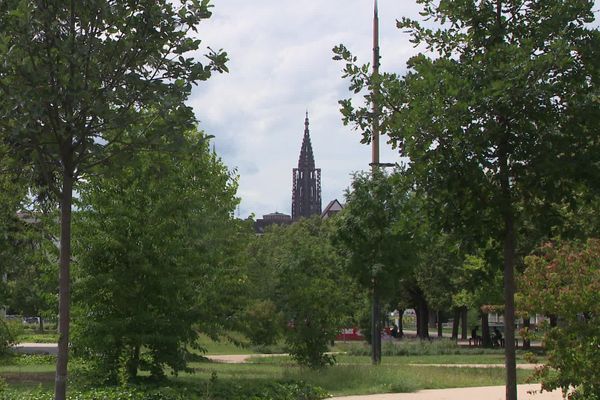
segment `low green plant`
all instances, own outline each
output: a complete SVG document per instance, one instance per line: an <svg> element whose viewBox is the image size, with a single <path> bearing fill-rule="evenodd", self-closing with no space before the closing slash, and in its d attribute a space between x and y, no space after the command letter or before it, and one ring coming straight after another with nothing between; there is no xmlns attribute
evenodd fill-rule
<svg viewBox="0 0 600 400"><path fill-rule="evenodd" d="M7 321L0 317L0 354L7 352L10 347L18 342L17 338L21 332L22 328L21 324L17 321Z"/></svg>
<svg viewBox="0 0 600 400"><path fill-rule="evenodd" d="M53 364L56 362L56 358L54 355L42 354L21 354L14 357L14 365L23 366L29 366L47 364Z"/></svg>
<svg viewBox="0 0 600 400"><path fill-rule="evenodd" d="M529 256L525 258L526 271L520 276L519 283L520 291L518 299L522 308L531 313L539 313L556 316L561 319L558 326L541 325L548 357L544 367L536 370L536 378L541 379L543 390L553 390L559 388L572 391L570 398L576 399L595 400L600 397L600 371L597 367L600 362L600 298L598 289L600 285L600 239L589 239L586 243L568 242L548 243Z"/></svg>
<svg viewBox="0 0 600 400"><path fill-rule="evenodd" d="M100 388L83 391L72 391L67 398L70 400L183 400L187 399L184 393L180 393L170 388L146 391L135 388L123 388ZM46 391L39 390L27 394L26 400L51 400L54 398L53 393ZM8 390L0 393L0 400L24 400L23 393Z"/></svg>
<svg viewBox="0 0 600 400"><path fill-rule="evenodd" d="M210 386L203 387L199 386L193 387L186 386L174 387L132 386L92 388L85 390L74 390L69 393L68 400L187 400L191 399L200 400L319 400L329 397L324 390L302 382L245 382L241 384L226 382L220 382L214 374L209 382ZM26 394L22 392L7 389L3 390L0 385L0 400L53 400L53 394L49 391L40 389Z"/></svg>
<svg viewBox="0 0 600 400"><path fill-rule="evenodd" d="M282 343L270 345L255 345L251 346L252 352L259 354L276 354L289 353L290 349L286 344Z"/></svg>
<svg viewBox="0 0 600 400"><path fill-rule="evenodd" d="M465 348L458 345L455 341L448 339L425 340L413 339L405 339L398 341L387 341L382 344L382 356L409 356L432 355L459 355L493 354L500 353L500 350L481 348ZM347 346L347 354L358 356L366 356L370 355L370 348L361 343Z"/></svg>

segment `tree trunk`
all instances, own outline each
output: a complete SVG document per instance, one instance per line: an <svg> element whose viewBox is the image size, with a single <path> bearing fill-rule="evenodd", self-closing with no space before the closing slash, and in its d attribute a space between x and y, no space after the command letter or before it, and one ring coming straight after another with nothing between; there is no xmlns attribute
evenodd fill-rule
<svg viewBox="0 0 600 400"><path fill-rule="evenodd" d="M531 323L531 318L529 317L524 317L523 320L523 326L526 330L528 333ZM524 337L523 342L523 349L525 350L529 350L531 347L531 341L527 338L526 340Z"/></svg>
<svg viewBox="0 0 600 400"><path fill-rule="evenodd" d="M437 311L437 336L440 338L444 337L443 336L443 328L441 311Z"/></svg>
<svg viewBox="0 0 600 400"><path fill-rule="evenodd" d="M508 136L501 145L501 149L499 157L500 169L500 181L502 192L502 198L503 202L501 208L504 225L503 256L504 280L504 291L505 311L504 315L505 323L505 359L506 381L506 400L517 400L516 354L515 343L515 306L514 302L515 286L514 269L516 241L514 227L514 214L512 202L512 196L510 184L508 160L507 158Z"/></svg>
<svg viewBox="0 0 600 400"><path fill-rule="evenodd" d="M421 312L421 307L420 309L418 302L417 305L415 307L415 317L416 321L415 322L415 326L417 329L417 337L421 337L421 317L422 319Z"/></svg>
<svg viewBox="0 0 600 400"><path fill-rule="evenodd" d="M137 345L132 348L131 356L127 363L127 370L129 382L134 381L137 376L138 369L139 365L140 353L140 347L141 346Z"/></svg>
<svg viewBox="0 0 600 400"><path fill-rule="evenodd" d="M452 335L452 339L454 340L458 340L459 327L460 321L460 317L461 313L459 308L454 308L453 311L453 318Z"/></svg>
<svg viewBox="0 0 600 400"><path fill-rule="evenodd" d="M515 324L515 316L514 295L515 291L514 272L515 241L514 232L514 223L512 213L508 213L505 217L505 226L506 232L504 246L504 287L505 309L504 320L505 318L505 357L506 379L506 400L517 400L517 392L516 387L517 383L516 374Z"/></svg>
<svg viewBox="0 0 600 400"><path fill-rule="evenodd" d="M461 339L463 340L467 340L468 338L468 311L467 307L461 307L461 335Z"/></svg>
<svg viewBox="0 0 600 400"><path fill-rule="evenodd" d="M489 322L489 316L486 312L481 312L482 337L482 347L492 347L492 342L490 333Z"/></svg>
<svg viewBox="0 0 600 400"><path fill-rule="evenodd" d="M60 245L59 268L59 332L57 360L56 365L55 388L55 400L66 400L67 369L68 363L69 328L70 318L70 269L71 247L71 214L73 183L73 178L67 164L63 171L63 186L61 194L60 210L61 214L60 219Z"/></svg>
<svg viewBox="0 0 600 400"><path fill-rule="evenodd" d="M42 333L44 332L44 327L43 318L40 316L38 316L39 320L39 332Z"/></svg>
<svg viewBox="0 0 600 400"><path fill-rule="evenodd" d="M378 290L374 282L372 290L371 334L371 357L373 365L379 365L381 362L381 323L380 312L379 295Z"/></svg>
<svg viewBox="0 0 600 400"><path fill-rule="evenodd" d="M424 298L421 293L418 293L417 306L418 310L417 311L418 337L421 339L429 339L429 313L428 306Z"/></svg>
<svg viewBox="0 0 600 400"><path fill-rule="evenodd" d="M401 338L403 337L403 315L405 310L403 309L401 310L397 310L399 311L398 330L398 337Z"/></svg>

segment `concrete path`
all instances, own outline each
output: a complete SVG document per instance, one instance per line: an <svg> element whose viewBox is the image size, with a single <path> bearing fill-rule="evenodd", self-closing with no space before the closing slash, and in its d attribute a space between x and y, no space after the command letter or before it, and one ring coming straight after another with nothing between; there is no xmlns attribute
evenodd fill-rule
<svg viewBox="0 0 600 400"><path fill-rule="evenodd" d="M205 357L211 360L216 362L237 364L239 363L243 363L247 362L250 358L260 358L271 357L288 356L289 354L280 353L276 354L249 354L227 355L206 355Z"/></svg>
<svg viewBox="0 0 600 400"><path fill-rule="evenodd" d="M58 347L56 343L19 343L13 347L14 351L19 353L32 354L49 354L56 355L58 351Z"/></svg>
<svg viewBox="0 0 600 400"><path fill-rule="evenodd" d="M488 387L478 387L466 388L446 389L424 390L413 393L363 395L336 397L331 398L330 400L505 400L505 386L490 386ZM562 391L547 392L539 393L540 389L540 384L518 385L518 400L563 400Z"/></svg>
<svg viewBox="0 0 600 400"><path fill-rule="evenodd" d="M408 366L417 367L437 367L460 368L505 368L505 364L416 364L412 363ZM542 367L542 364L518 364L515 366L519 369L534 370L534 369Z"/></svg>

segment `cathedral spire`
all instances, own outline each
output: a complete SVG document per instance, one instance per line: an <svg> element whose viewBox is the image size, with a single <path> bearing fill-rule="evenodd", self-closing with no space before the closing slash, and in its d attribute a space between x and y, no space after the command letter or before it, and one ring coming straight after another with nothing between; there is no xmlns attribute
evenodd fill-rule
<svg viewBox="0 0 600 400"><path fill-rule="evenodd" d="M300 169L306 168L311 169L315 169L315 164L313 152L310 138L309 125L309 121L308 112L307 110L304 124L305 126L303 139L299 158L298 167Z"/></svg>
<svg viewBox="0 0 600 400"><path fill-rule="evenodd" d="M304 127L304 134L302 142L298 164L298 168L293 169L292 208L292 216L293 220L321 213L321 170L315 167L314 155L310 138L308 110L306 112Z"/></svg>

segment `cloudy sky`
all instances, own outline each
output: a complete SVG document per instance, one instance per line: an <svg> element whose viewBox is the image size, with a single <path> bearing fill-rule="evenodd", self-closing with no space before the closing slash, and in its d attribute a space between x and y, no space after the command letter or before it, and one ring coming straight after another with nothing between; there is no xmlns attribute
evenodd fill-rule
<svg viewBox="0 0 600 400"><path fill-rule="evenodd" d="M365 62L371 58L373 1L369 0L255 0L214 0L213 17L200 26L199 31L204 45L216 49L222 48L228 52L230 73L214 77L195 88L190 101L202 129L215 136L216 150L230 168L236 168L240 176L239 196L242 200L238 215L245 217L253 213L258 217L270 212L291 213L291 171L297 165L304 127L305 111L309 111L311 136L317 167L322 168L322 187L323 207L334 198L343 199L344 191L349 185L352 172L367 169L370 161L370 147L360 144L360 134L342 124L338 100L349 96L347 82L341 79L342 64L332 60L334 46L343 43ZM419 9L413 0L379 0L382 59L382 69L400 70L414 50L406 35L395 28L395 20L404 16L417 17ZM399 157L394 151L382 148L382 162L395 162Z"/></svg>
<svg viewBox="0 0 600 400"><path fill-rule="evenodd" d="M302 139L305 110L309 111L312 143L317 167L322 168L322 189L323 207L334 198L342 200L354 171L367 170L370 159L370 147L360 144L360 134L342 124L338 100L349 96L348 82L341 79L342 64L332 60L332 47L343 42L363 63L371 60L373 0L214 0L213 16L198 28L204 46L226 50L230 58L230 73L214 77L195 88L190 101L203 130L215 136L216 150L230 168L236 168L240 176L239 196L242 200L238 215L245 217L253 213L258 217L274 211L291 213L292 170L297 164ZM380 42L383 70L401 72L410 56L416 53L407 35L395 28L395 20L405 17L419 18L419 7L414 0L379 0ZM397 162L400 157L383 143L381 162Z"/></svg>

